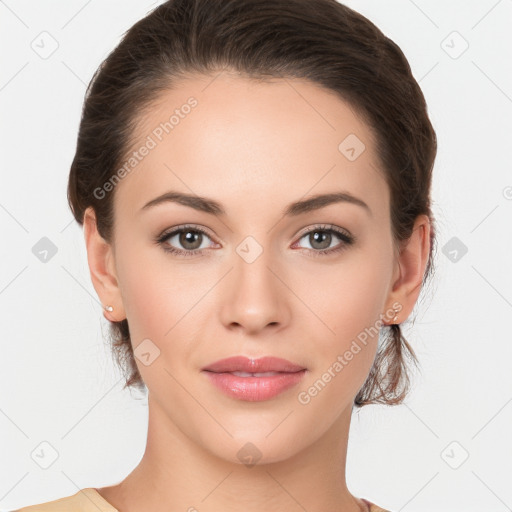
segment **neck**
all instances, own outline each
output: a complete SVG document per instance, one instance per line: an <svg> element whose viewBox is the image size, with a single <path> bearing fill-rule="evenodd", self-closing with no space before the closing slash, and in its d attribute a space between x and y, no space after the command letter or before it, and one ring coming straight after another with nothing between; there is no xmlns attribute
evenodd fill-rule
<svg viewBox="0 0 512 512"><path fill-rule="evenodd" d="M150 399L148 433L145 453L137 467L118 485L99 489L100 494L121 512L185 510L192 512L199 510L234 512L242 509L247 512L260 512L266 510L322 512L359 512L368 510L366 505L359 499L351 495L346 486L345 477L346 454L350 422L351 408L346 409L328 431L305 449L284 460L269 463L252 465L221 459L192 440L173 423L168 420L158 404Z"/></svg>

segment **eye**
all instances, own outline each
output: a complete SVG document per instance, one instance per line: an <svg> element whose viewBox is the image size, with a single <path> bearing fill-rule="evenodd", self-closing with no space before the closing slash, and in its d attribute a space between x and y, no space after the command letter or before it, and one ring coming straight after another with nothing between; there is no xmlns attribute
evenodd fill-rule
<svg viewBox="0 0 512 512"><path fill-rule="evenodd" d="M332 225L320 225L312 228L302 235L300 240L306 238L308 243L310 244L310 248L305 248L315 256L320 255L329 255L344 250L355 242L355 237L347 232ZM337 238L343 242L332 247L331 243L336 241L335 240Z"/></svg>
<svg viewBox="0 0 512 512"><path fill-rule="evenodd" d="M203 244L205 237L210 238L206 231L196 226L179 226L158 236L156 242L161 245L166 252L172 253L184 256L192 256L204 253L203 249L208 247L207 243L205 247ZM174 246L176 245L181 246L183 249Z"/></svg>
<svg viewBox="0 0 512 512"><path fill-rule="evenodd" d="M160 245L167 252L182 256L188 257L203 254L204 250L212 245L204 244L206 238L212 239L205 230L197 226L189 226L185 225L176 227L163 233L156 238L155 242ZM304 233L299 240L306 239L310 247L303 248L312 254L313 256L334 254L345 249L356 241L355 237L342 229L332 225L321 225L315 226ZM342 241L333 247L332 244L337 239ZM176 247L177 244L182 247Z"/></svg>

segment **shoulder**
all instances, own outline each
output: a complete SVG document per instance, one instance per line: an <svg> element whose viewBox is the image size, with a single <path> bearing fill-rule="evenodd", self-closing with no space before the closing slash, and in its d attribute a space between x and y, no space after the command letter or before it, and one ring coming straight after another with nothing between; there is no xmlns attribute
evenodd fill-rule
<svg viewBox="0 0 512 512"><path fill-rule="evenodd" d="M362 498L361 499L367 506L368 504L368 511L371 512L390 512L389 510L382 508L366 499Z"/></svg>
<svg viewBox="0 0 512 512"><path fill-rule="evenodd" d="M377 505L373 504L371 504L370 507L370 512L390 512L389 510L385 509L382 508Z"/></svg>
<svg viewBox="0 0 512 512"><path fill-rule="evenodd" d="M27 506L11 512L68 512L71 510L74 512L119 512L105 501L99 493L92 488L85 488L70 496L65 497L49 502Z"/></svg>

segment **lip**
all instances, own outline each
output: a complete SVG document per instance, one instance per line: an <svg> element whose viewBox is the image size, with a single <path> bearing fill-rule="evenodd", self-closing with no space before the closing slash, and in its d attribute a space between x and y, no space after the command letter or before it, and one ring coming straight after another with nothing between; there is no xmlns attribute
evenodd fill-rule
<svg viewBox="0 0 512 512"><path fill-rule="evenodd" d="M268 356L257 359L253 359L243 356L235 356L219 360L201 369L203 370L218 373L223 373L227 372L240 371L252 373L269 372L283 372L292 373L307 369L306 368L285 359Z"/></svg>
<svg viewBox="0 0 512 512"><path fill-rule="evenodd" d="M276 396L299 383L305 375L307 369L301 366L281 358L271 357L265 357L253 360L242 355L220 360L202 369L203 373L207 376L210 382L228 396L236 399L248 401L261 401L268 400ZM263 373L268 372L276 372L276 375L268 376L241 376L235 375L231 372Z"/></svg>

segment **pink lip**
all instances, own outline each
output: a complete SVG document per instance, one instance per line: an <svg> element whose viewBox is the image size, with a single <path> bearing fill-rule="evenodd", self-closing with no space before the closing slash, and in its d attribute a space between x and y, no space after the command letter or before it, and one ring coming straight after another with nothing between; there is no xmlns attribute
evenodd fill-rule
<svg viewBox="0 0 512 512"><path fill-rule="evenodd" d="M227 395L237 399L249 401L260 401L267 400L298 384L308 370L302 367L284 359L272 357L265 357L255 360L242 356L237 356L218 361L202 369L212 383ZM237 371L251 373L280 372L276 375L271 376L249 377L238 376L229 372L239 372Z"/></svg>
<svg viewBox="0 0 512 512"><path fill-rule="evenodd" d="M201 370L219 373L223 372L242 371L252 373L276 371L274 372L297 372L305 369L305 368L282 358L272 357L263 357L255 360L242 356L237 356L219 360L203 368Z"/></svg>

